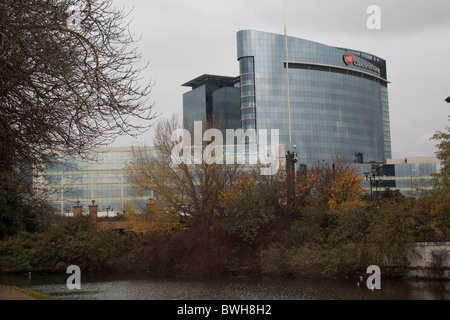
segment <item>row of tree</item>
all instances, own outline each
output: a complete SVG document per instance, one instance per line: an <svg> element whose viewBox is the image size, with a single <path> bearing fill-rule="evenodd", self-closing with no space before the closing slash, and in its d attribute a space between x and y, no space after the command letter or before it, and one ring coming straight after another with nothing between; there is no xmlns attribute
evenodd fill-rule
<svg viewBox="0 0 450 320"><path fill-rule="evenodd" d="M173 148L178 141L173 141L172 133L181 126L175 116L170 119L162 120L157 124L154 148L141 147L134 150L132 156L125 169L129 182L136 194L140 195L151 190L155 195L152 211L160 218L165 216L179 223L179 217L184 215L183 221L210 221L215 219L225 218L238 221L237 225L229 224L229 230L241 230L243 234L250 233L243 238L251 237L256 232L251 230L272 220L281 212L288 212L294 215L300 215L305 208L316 207L338 213L365 207L370 203L365 195L369 192L361 187L361 180L356 169L351 163L338 159L332 164L322 163L299 170L294 178L281 169L275 176L261 176L258 170L235 164L199 164L173 163ZM433 226L439 226L446 231L450 227L449 193L449 134L437 132L433 138L438 142L438 150L436 154L442 162L441 171L434 175L433 187L429 190L423 189L418 196L408 200L421 211L428 214L433 221ZM384 197L401 198L399 192L387 190ZM152 224L156 230L158 224ZM137 211L130 207L132 213Z"/></svg>
<svg viewBox="0 0 450 320"><path fill-rule="evenodd" d="M449 135L439 132L433 137L438 143L439 151L437 155L443 164L441 172L435 175L434 188L418 197L406 197L394 190L386 190L373 201L368 195L368 190L361 189L361 180L352 164L337 160L332 164L322 163L299 171L294 182L283 172L275 176L261 176L258 171L235 165L200 164L202 165L173 164L171 151L177 141L171 141L171 133L180 126L176 118L159 122L156 132L155 149L137 148L127 166L128 179L138 194L152 189L155 196L153 203L142 211L129 207L130 217L136 229L142 237L156 241L151 244L166 252L174 252L172 245L178 245L193 232L207 234L214 228L217 235L212 236L211 242L233 243L234 254L229 255L215 251L208 241L184 243L183 268L195 268L194 261L198 264L199 258L185 254L192 251L193 247L203 244L209 258L219 253L226 258L215 266L220 270L230 265L237 269L246 266L251 269L271 273L322 276L354 272L372 264L384 266L406 266L411 244L416 241L431 241L448 240L450 235L450 191L448 181L450 158L448 153ZM155 259L155 252L147 254ZM160 239L165 239L163 244L159 243Z"/></svg>

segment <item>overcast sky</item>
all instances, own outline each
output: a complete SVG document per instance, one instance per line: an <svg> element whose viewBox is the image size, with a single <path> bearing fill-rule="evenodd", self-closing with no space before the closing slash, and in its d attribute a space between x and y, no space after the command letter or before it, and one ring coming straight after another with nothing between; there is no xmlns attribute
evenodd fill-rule
<svg viewBox="0 0 450 320"><path fill-rule="evenodd" d="M428 139L438 130L444 131L450 111L450 104L443 102L450 94L450 0L316 0L312 1L286 0L286 20L289 35L314 41L332 46L344 47L371 53L387 60L389 91L392 149L394 158L421 156L434 156L435 142ZM213 74L236 77L239 73L236 57L236 32L243 29L250 29L283 34L284 30L284 0L113 0L113 5L131 12L131 32L141 37L137 47L149 65L142 75L147 82L154 82L150 100L155 102L155 111L163 117L168 117L175 113L182 117L182 94L190 89L180 85L202 74ZM366 12L369 5L378 5L381 10L381 30L369 30L365 24L369 16ZM113 146L124 146L140 144L152 145L151 134L145 134L137 140L126 137L119 137Z"/></svg>

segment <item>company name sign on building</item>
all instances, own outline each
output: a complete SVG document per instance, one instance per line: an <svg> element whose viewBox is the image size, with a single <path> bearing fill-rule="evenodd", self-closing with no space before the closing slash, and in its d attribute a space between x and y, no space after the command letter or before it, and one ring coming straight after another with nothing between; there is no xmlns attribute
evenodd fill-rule
<svg viewBox="0 0 450 320"><path fill-rule="evenodd" d="M344 61L346 65L352 65L366 69L373 71L377 73L380 73L380 69L377 67L365 61L356 60L354 56L351 54L345 54L343 57Z"/></svg>
<svg viewBox="0 0 450 320"><path fill-rule="evenodd" d="M261 175L275 175L279 169L280 159L279 129L274 129L270 130L270 144L268 144L268 130L262 129L258 130L226 129L226 145L223 144L223 134L221 130L213 128L208 129L203 133L202 121L194 121L194 144L192 145L191 133L185 129L177 129L172 132L171 141L177 143L171 151L172 165L189 164L220 164L263 165L260 169ZM204 148L204 142L209 142ZM237 138L237 144L234 143Z"/></svg>

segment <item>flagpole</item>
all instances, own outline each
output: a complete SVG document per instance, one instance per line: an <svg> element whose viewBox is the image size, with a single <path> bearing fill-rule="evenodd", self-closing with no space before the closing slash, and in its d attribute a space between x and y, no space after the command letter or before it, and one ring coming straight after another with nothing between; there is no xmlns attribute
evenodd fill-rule
<svg viewBox="0 0 450 320"><path fill-rule="evenodd" d="M286 57L286 68L287 88L288 108L289 131L289 152L292 152L292 143L291 126L290 97L290 86L289 71L289 67L288 46L287 28L286 17L286 0L284 0L284 31L285 37Z"/></svg>

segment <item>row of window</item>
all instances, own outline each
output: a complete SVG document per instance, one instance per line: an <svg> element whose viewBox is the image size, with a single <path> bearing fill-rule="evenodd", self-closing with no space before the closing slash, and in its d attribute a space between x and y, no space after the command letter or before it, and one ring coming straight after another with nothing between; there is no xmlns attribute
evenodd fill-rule
<svg viewBox="0 0 450 320"><path fill-rule="evenodd" d="M239 60L240 67L241 89L241 126L243 130L256 129L256 99L254 73L255 73L254 66L254 57L245 57Z"/></svg>

